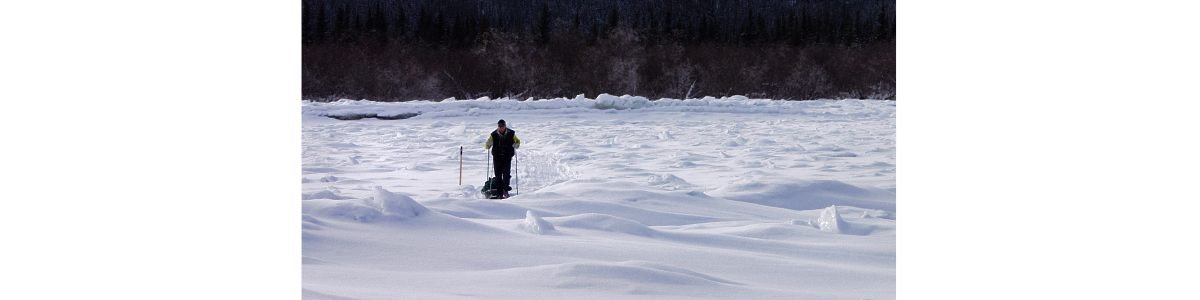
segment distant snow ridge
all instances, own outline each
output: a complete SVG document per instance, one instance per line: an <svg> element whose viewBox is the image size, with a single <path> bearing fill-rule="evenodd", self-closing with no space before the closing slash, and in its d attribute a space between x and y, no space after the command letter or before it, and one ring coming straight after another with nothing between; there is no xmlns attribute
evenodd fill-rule
<svg viewBox="0 0 1200 300"><path fill-rule="evenodd" d="M531 210L529 210L526 215L526 219L519 225L522 229L530 233L537 234L545 234L556 230L553 225L543 219Z"/></svg>
<svg viewBox="0 0 1200 300"><path fill-rule="evenodd" d="M820 218L818 220L820 229L824 231L835 233L843 233L843 229L846 228L846 224L838 213L835 206L831 206L822 211Z"/></svg>
<svg viewBox="0 0 1200 300"><path fill-rule="evenodd" d="M347 99L326 103L302 101L302 114L315 115L347 120L366 118L393 119L403 119L415 117L434 117L477 116L491 110L532 110L555 111L561 113L572 113L591 110L641 110L659 112L704 112L808 114L842 116L895 116L895 102L880 100L828 100L792 101L765 99L752 99L742 96L725 97L721 98L707 97L699 99L674 99L664 98L653 101L641 96L617 96L602 94L591 100L580 95L572 99L560 98L536 100L530 98L523 101L508 98L498 99L483 98L466 100L448 99L440 101L378 102L366 100L351 100Z"/></svg>

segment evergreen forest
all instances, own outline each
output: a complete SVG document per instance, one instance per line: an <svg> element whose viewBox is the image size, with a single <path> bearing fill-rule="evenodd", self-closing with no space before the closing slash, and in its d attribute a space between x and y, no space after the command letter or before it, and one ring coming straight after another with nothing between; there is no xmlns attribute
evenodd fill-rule
<svg viewBox="0 0 1200 300"><path fill-rule="evenodd" d="M587 1L583 0L302 0L302 97L307 100L328 101L345 98L390 101L491 98L545 98L628 94L650 98L689 98L743 95L748 97L801 100L831 98L895 99L896 1L848 0L644 0Z"/></svg>

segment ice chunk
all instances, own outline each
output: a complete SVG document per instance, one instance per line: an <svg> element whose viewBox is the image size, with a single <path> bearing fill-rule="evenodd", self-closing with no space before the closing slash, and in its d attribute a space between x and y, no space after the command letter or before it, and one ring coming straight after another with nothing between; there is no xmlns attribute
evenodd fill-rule
<svg viewBox="0 0 1200 300"><path fill-rule="evenodd" d="M821 230L836 233L842 233L842 229L846 227L845 223L838 213L835 206L831 206L823 210L819 219L819 226Z"/></svg>
<svg viewBox="0 0 1200 300"><path fill-rule="evenodd" d="M545 234L556 230L553 225L543 219L531 210L529 210L526 215L526 219L519 225L522 229L530 233L537 234Z"/></svg>

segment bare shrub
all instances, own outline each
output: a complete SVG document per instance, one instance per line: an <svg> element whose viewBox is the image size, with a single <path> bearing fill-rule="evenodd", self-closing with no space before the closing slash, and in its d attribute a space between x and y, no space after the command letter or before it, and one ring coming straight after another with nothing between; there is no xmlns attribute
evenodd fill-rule
<svg viewBox="0 0 1200 300"><path fill-rule="evenodd" d="M646 50L646 59L639 72L643 81L641 94L648 97L657 98L684 98L688 96L688 92L697 80L696 67L691 61L684 58L684 48L677 44L656 44Z"/></svg>
<svg viewBox="0 0 1200 300"><path fill-rule="evenodd" d="M810 64L803 64L797 66L789 72L787 77L784 82L784 93L792 96L799 100L807 100L825 98L834 90L824 69Z"/></svg>

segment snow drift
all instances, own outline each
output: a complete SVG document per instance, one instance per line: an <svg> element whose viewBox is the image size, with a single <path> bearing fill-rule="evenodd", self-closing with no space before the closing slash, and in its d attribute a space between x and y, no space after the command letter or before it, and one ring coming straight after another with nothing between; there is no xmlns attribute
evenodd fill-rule
<svg viewBox="0 0 1200 300"><path fill-rule="evenodd" d="M347 218L362 222L369 222L384 217L391 217L395 219L404 219L413 218L429 212L429 209L407 196L394 193L377 186L374 189L375 196L371 198L348 200L342 200L317 198L303 201L302 212L306 215L324 217Z"/></svg>

